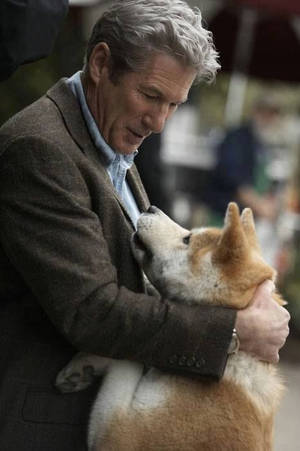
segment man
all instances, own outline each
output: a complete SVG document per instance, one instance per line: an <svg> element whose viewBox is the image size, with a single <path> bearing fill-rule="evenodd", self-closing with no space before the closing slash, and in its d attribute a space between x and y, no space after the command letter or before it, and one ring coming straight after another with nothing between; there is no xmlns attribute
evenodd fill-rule
<svg viewBox="0 0 300 451"><path fill-rule="evenodd" d="M266 139L266 135L270 134L279 124L280 118L280 106L275 97L270 95L257 98L253 106L251 118L241 125L229 129L216 148L217 159L216 166L212 174L210 188L205 194L208 204L219 221L223 219L229 201L234 200L242 207L247 206L251 207L256 217L274 221L278 210L276 199L272 191L272 184L266 170L269 158Z"/></svg>
<svg viewBox="0 0 300 451"><path fill-rule="evenodd" d="M276 186L267 168L272 161L272 150L270 144L270 138L278 127L282 118L280 103L273 94L257 97L253 104L250 118L243 123L227 130L223 138L216 147L216 165L211 175L209 186L204 195L211 214L211 222L217 225L222 224L227 205L230 200L234 200L240 205L241 209L247 206L251 208L255 216L256 224L256 232L261 245L262 253L266 261L277 269L278 261L278 255L280 251L280 240L277 233L276 222L280 213L280 187Z"/></svg>
<svg viewBox="0 0 300 451"><path fill-rule="evenodd" d="M0 327L1 341L1 397L0 446L3 451L14 450L73 451L85 449L85 429L89 410L97 386L77 394L60 395L52 387L57 373L78 349L114 358L134 359L167 370L217 378L222 377L235 325L238 330L242 347L264 359L278 361L278 349L283 345L288 332L288 313L270 300L271 284L263 285L258 291L250 308L238 314L231 309L183 306L170 300L146 294L142 273L130 252L130 240L139 214L150 206L133 162L135 151L146 136L162 130L167 119L186 98L195 79L213 78L218 66L210 34L201 25L201 14L179 0L123 0L116 3L96 24L88 46L84 71L58 83L45 96L10 120L0 131L1 152L0 161L0 217L2 314ZM196 356L197 365L188 367L186 356Z"/></svg>

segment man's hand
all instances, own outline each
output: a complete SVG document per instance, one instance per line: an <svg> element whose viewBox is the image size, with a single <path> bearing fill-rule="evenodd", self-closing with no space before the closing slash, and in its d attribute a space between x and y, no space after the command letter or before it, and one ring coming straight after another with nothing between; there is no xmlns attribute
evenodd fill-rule
<svg viewBox="0 0 300 451"><path fill-rule="evenodd" d="M284 344L289 333L289 329L288 325L290 318L288 311L283 307L279 306L277 302L272 297L272 293L274 289L274 285L272 281L268 280L263 283L257 288L252 301L247 308L238 311L235 325L240 342L240 349L255 356L259 359L272 363L278 363L279 359L279 350Z"/></svg>

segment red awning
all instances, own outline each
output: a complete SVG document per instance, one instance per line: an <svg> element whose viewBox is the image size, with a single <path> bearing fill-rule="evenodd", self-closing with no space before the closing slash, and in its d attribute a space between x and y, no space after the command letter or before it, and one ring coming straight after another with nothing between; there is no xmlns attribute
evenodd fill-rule
<svg viewBox="0 0 300 451"><path fill-rule="evenodd" d="M255 7L256 8L260 8L267 9L272 12L276 13L285 14L300 14L300 0L234 0L234 2L238 4L242 4Z"/></svg>
<svg viewBox="0 0 300 451"><path fill-rule="evenodd" d="M224 4L224 6L209 20L208 27L213 33L215 45L220 55L220 62L223 71L232 72L239 72L254 77L269 80L280 80L286 82L300 82L300 66L299 62L300 52L300 39L292 21L292 16L266 13L266 9L256 8L247 9L236 7L238 2L240 6L249 3L272 3L278 0L235 0ZM288 5L290 0L279 0L284 2Z"/></svg>

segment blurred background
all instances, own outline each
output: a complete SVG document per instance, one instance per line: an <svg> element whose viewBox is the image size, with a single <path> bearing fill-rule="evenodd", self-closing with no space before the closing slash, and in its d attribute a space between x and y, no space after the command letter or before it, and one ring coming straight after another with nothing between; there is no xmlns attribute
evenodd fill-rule
<svg viewBox="0 0 300 451"><path fill-rule="evenodd" d="M206 27L212 31L222 67L215 82L209 85L201 84L192 88L188 102L178 110L168 123L162 135L154 135L144 142L137 163L152 203L164 210L182 225L190 228L213 224L222 224L225 206L229 200L235 200L241 205L250 205L254 211L260 240L264 255L278 271L278 287L287 301L292 316L290 337L281 354L281 367L288 389L277 419L275 442L276 451L300 451L299 439L300 421L299 409L300 391L300 200L300 0L189 0L188 3L201 9ZM12 76L0 83L0 125L18 111L38 98L61 77L68 77L81 68L87 39L93 25L101 13L114 0L70 0L69 11L57 37L53 51L47 58L20 66Z"/></svg>

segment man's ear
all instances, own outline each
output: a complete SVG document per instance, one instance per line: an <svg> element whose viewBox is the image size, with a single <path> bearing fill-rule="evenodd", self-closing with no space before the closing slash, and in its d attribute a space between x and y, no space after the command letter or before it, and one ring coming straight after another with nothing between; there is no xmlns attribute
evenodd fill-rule
<svg viewBox="0 0 300 451"><path fill-rule="evenodd" d="M88 65L90 77L93 82L97 84L100 80L104 73L107 75L109 73L109 69L111 54L109 47L105 42L99 42L93 49L90 56Z"/></svg>

